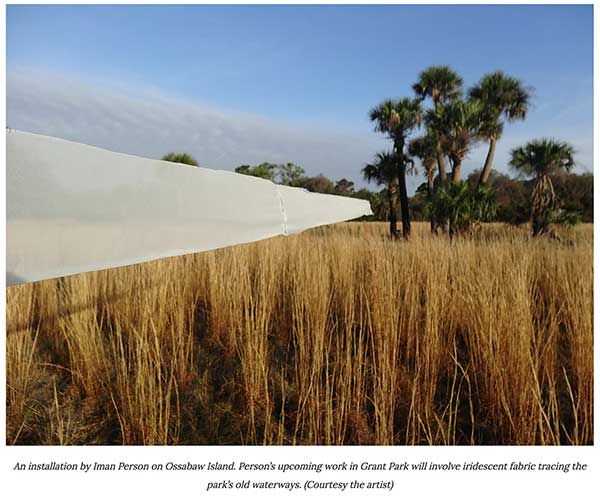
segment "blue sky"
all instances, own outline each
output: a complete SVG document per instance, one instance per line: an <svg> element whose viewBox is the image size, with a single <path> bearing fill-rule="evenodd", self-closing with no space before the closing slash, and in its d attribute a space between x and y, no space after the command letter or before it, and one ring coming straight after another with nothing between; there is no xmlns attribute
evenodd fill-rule
<svg viewBox="0 0 600 502"><path fill-rule="evenodd" d="M10 126L154 158L172 149L186 149L196 156L203 166L229 170L242 163L289 160L301 164L311 174L323 173L337 179L344 176L360 183L360 168L388 143L372 130L367 111L385 98L409 95L419 72L431 64L450 64L462 75L468 88L485 73L499 69L517 77L534 89L533 107L526 122L509 125L498 147L495 168L504 172L510 149L534 137L551 136L571 141L578 151L579 170L593 170L593 11L591 6L94 6L19 6L7 6L7 119ZM484 145L474 150L464 164L467 171L481 166L486 151ZM410 181L412 189L422 180L418 176Z"/></svg>

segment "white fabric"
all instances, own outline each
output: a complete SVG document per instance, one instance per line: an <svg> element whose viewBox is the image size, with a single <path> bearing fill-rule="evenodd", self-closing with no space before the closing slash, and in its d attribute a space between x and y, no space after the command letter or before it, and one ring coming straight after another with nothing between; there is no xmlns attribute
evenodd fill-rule
<svg viewBox="0 0 600 502"><path fill-rule="evenodd" d="M24 132L7 131L7 285L40 280L213 249L301 231L310 228L372 214L368 201L330 195L314 194L302 189L278 185L266 180L230 172L199 168L111 152L81 144Z"/></svg>

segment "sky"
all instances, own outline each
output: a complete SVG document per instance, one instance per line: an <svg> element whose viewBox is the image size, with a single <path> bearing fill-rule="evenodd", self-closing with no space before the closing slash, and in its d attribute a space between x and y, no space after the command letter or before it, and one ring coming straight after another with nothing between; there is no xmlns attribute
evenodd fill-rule
<svg viewBox="0 0 600 502"><path fill-rule="evenodd" d="M431 65L451 65L463 78L467 89L486 73L501 69L533 89L533 105L525 121L508 124L497 147L494 169L506 173L511 149L538 137L552 137L571 142L576 150L577 172L593 171L593 6L477 6L403 5L381 6L211 6L207 5L161 6L91 6L9 5L7 9L7 126L85 143L117 151L156 159L170 151L187 151L204 167L233 170L238 165L264 162L293 162L302 166L310 176L322 173L335 180L344 177L375 190L361 180L361 169L377 152L392 147L388 139L374 131L367 112L384 99L410 96L419 72ZM465 173L481 167L488 148L483 144L471 151L463 166ZM421 173L408 179L410 192L424 180Z"/></svg>

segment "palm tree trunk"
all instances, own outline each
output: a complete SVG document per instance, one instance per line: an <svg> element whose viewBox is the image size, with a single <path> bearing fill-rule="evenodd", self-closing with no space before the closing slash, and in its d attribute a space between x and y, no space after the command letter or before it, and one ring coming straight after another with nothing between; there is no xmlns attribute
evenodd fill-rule
<svg viewBox="0 0 600 502"><path fill-rule="evenodd" d="M440 185L441 187L445 187L447 183L447 178L444 158L438 148L437 155L437 160L439 176Z"/></svg>
<svg viewBox="0 0 600 502"><path fill-rule="evenodd" d="M399 237L397 225L397 217L398 195L398 185L395 179L388 184L389 206L389 211L390 235L393 239L397 239Z"/></svg>
<svg viewBox="0 0 600 502"><path fill-rule="evenodd" d="M403 237L407 240L410 238L411 229L406 181L406 168L404 156L404 138L398 136L394 141L394 148L396 156L397 170L398 174L399 192L401 211Z"/></svg>
<svg viewBox="0 0 600 502"><path fill-rule="evenodd" d="M402 217L402 227L403 237L407 240L410 238L411 228L408 199L406 184L405 173L405 168L403 159L401 157L399 167L399 192Z"/></svg>
<svg viewBox="0 0 600 502"><path fill-rule="evenodd" d="M429 165L427 169L428 195L430 199L433 197L434 191L434 165ZM433 213L430 217L430 229L432 233L436 233L436 223Z"/></svg>
<svg viewBox="0 0 600 502"><path fill-rule="evenodd" d="M455 158L453 163L453 167L452 174L453 183L456 184L460 183L461 179L461 171L462 159L457 159Z"/></svg>
<svg viewBox="0 0 600 502"><path fill-rule="evenodd" d="M427 168L426 174L427 178L428 193L431 197L432 196L434 191L434 170L433 166L431 166Z"/></svg>
<svg viewBox="0 0 600 502"><path fill-rule="evenodd" d="M406 168L404 156L404 138L400 137L395 139L394 144L394 148L396 156L397 167L399 188L399 194L401 210L402 226L403 237L407 240L410 238L411 228L409 210L408 198L406 184Z"/></svg>
<svg viewBox="0 0 600 502"><path fill-rule="evenodd" d="M532 233L534 237L541 235L547 231L550 223L550 212L554 209L556 200L554 189L550 177L546 175L537 175L531 197L531 221Z"/></svg>
<svg viewBox="0 0 600 502"><path fill-rule="evenodd" d="M437 160L439 175L439 180L440 184L439 186L443 188L447 186L447 178L445 166L445 162L438 140L437 149L436 147ZM440 98L434 98L434 107L437 113L441 107L441 102Z"/></svg>
<svg viewBox="0 0 600 502"><path fill-rule="evenodd" d="M447 188L447 177L444 157L440 150L439 145L436 154L437 160L439 179L439 184L438 188ZM443 218L442 218L433 222L433 231L437 232L438 227L442 229L442 233L446 233L448 230L448 222Z"/></svg>
<svg viewBox="0 0 600 502"><path fill-rule="evenodd" d="M479 178L478 186L482 186L486 185L488 180L491 173L493 160L494 157L497 140L494 136L490 139L490 143L488 153L486 157L485 163Z"/></svg>

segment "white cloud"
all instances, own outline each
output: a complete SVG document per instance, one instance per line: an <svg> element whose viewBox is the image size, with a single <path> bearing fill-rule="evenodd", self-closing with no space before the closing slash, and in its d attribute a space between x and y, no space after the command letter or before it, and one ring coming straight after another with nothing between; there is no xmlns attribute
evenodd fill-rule
<svg viewBox="0 0 600 502"><path fill-rule="evenodd" d="M105 82L88 83L78 80L27 69L9 69L7 76L7 123L9 127L85 143L115 151L158 159L168 151L185 151L195 156L203 167L231 170L240 164L256 164L262 162L294 162L304 167L309 175L324 174L334 180L344 177L354 180L358 186L365 186L361 179L360 170L378 151L391 148L389 141L377 134L349 133L333 129L297 126L234 110L221 110L204 103L198 103L167 96L154 89L133 90ZM524 123L510 124L498 145L493 167L506 173L511 149L537 137L548 136L571 142L576 147L579 170L593 170L593 143L591 126L584 123L576 125L571 108L556 107L554 120L544 121L532 114ZM471 152L463 165L465 175L483 165L488 145L482 144ZM422 175L407 178L409 194L424 181Z"/></svg>
<svg viewBox="0 0 600 502"><path fill-rule="evenodd" d="M166 96L155 91L143 90L132 94L131 90L98 84L89 84L76 80L22 69L9 71L7 75L7 125L12 128L48 135L92 145L115 151L153 158L158 158L170 151L185 151L195 156L203 167L231 170L241 164L256 164L264 161L277 162L294 162L303 166L310 176L322 173L333 179L348 178L360 182L360 169L379 150L388 146L385 140L376 136L355 135L333 130L319 130L279 123L270 119L237 111L219 110L209 106Z"/></svg>

